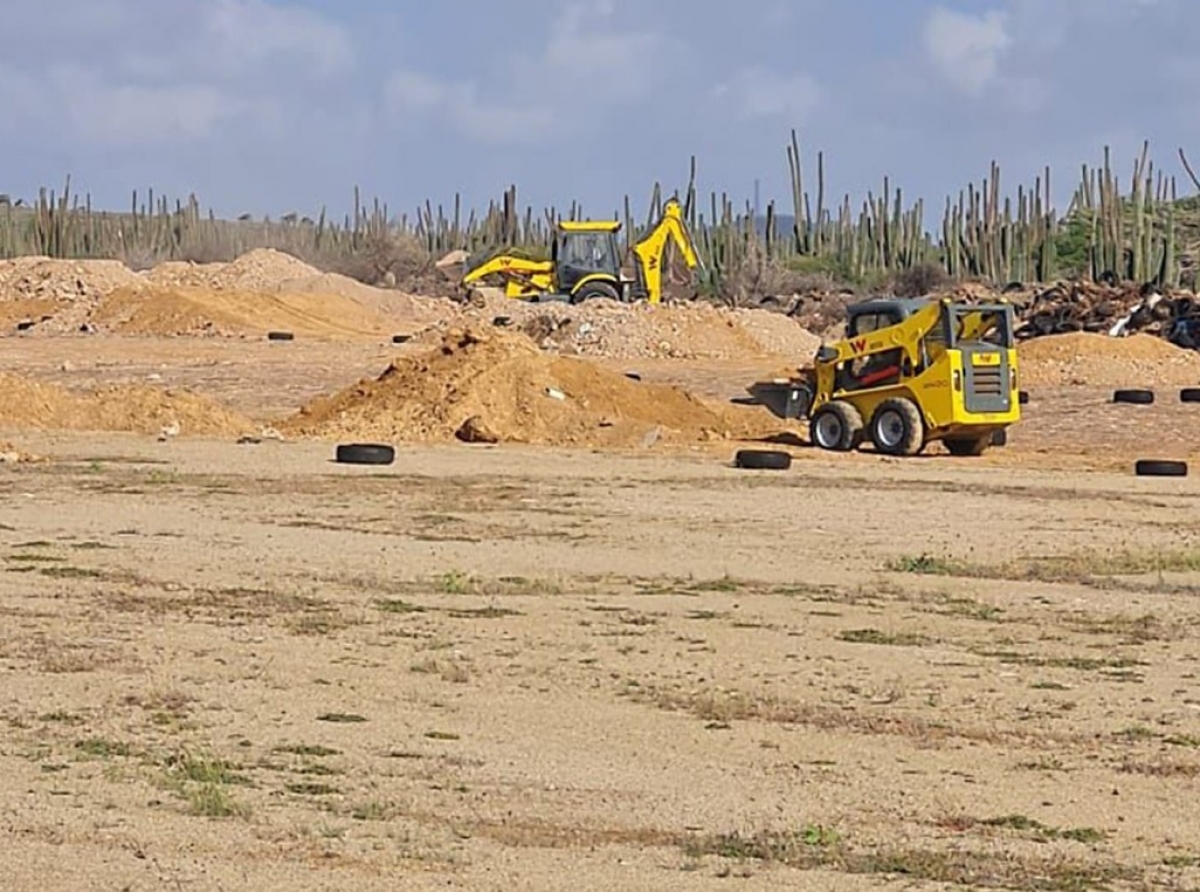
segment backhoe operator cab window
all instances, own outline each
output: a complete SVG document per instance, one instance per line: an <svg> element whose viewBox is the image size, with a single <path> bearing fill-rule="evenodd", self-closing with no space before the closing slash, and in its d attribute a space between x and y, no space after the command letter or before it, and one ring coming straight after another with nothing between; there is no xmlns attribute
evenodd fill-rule
<svg viewBox="0 0 1200 892"><path fill-rule="evenodd" d="M618 266L614 238L610 232L600 232L569 232L560 236L556 262L563 265L591 271L611 271Z"/></svg>

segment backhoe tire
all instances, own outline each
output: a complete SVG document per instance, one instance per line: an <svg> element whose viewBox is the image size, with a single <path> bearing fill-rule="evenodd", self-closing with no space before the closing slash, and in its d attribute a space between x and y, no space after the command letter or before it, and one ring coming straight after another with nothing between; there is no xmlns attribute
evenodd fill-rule
<svg viewBox="0 0 1200 892"><path fill-rule="evenodd" d="M846 452L857 449L862 441L864 424L861 414L852 404L840 400L831 402L820 408L811 418L809 432L810 440L813 445L826 450Z"/></svg>
<svg viewBox="0 0 1200 892"><path fill-rule="evenodd" d="M950 455L961 457L972 457L982 455L992 443L992 435L986 435L981 437L967 438L944 438L943 443Z"/></svg>
<svg viewBox="0 0 1200 892"><path fill-rule="evenodd" d="M616 288L605 282L591 282L582 286L570 299L570 303L577 304L593 299L606 299L619 302L620 296Z"/></svg>
<svg viewBox="0 0 1200 892"><path fill-rule="evenodd" d="M739 450L735 455L734 462L735 466L742 469L765 470L787 470L791 465L792 459L789 453L776 450Z"/></svg>
<svg viewBox="0 0 1200 892"><path fill-rule="evenodd" d="M870 439L878 453L895 456L912 456L921 452L925 445L925 426L917 406L910 399L900 397L884 400L873 413L870 425Z"/></svg>

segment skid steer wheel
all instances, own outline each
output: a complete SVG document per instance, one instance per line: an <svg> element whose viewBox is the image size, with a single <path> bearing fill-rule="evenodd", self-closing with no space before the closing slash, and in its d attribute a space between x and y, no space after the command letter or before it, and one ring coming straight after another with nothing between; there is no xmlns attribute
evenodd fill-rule
<svg viewBox="0 0 1200 892"><path fill-rule="evenodd" d="M1149 460L1143 459L1135 462L1135 472L1136 476L1185 477L1188 473L1187 462L1171 460Z"/></svg>
<svg viewBox="0 0 1200 892"><path fill-rule="evenodd" d="M269 331L266 338L270 341L290 341L294 340L294 335L292 332L284 331Z"/></svg>
<svg viewBox="0 0 1200 892"><path fill-rule="evenodd" d="M1184 388L1180 391L1180 400L1183 402L1200 402L1200 388L1192 387Z"/></svg>
<svg viewBox="0 0 1200 892"><path fill-rule="evenodd" d="M339 463L367 465L388 465L394 461L395 453L394 447L382 444L339 444L336 448L335 461Z"/></svg>
<svg viewBox="0 0 1200 892"><path fill-rule="evenodd" d="M1146 404L1150 404L1154 402L1154 394L1152 390L1136 389L1123 389L1114 391L1113 398L1113 403Z"/></svg>
<svg viewBox="0 0 1200 892"><path fill-rule="evenodd" d="M871 419L870 432L871 441L877 451L886 455L911 456L921 452L925 444L925 432L923 420L915 404L907 398L893 398L882 401L876 409Z"/></svg>
<svg viewBox="0 0 1200 892"><path fill-rule="evenodd" d="M734 461L735 467L746 469L777 470L787 470L791 465L792 459L790 454L782 451L768 450L740 450L735 455Z"/></svg>
<svg viewBox="0 0 1200 892"><path fill-rule="evenodd" d="M811 443L825 450L840 451L850 451L856 449L861 443L863 431L863 422L860 412L852 405L843 401L832 401L820 409L811 417L809 434Z"/></svg>
<svg viewBox="0 0 1200 892"><path fill-rule="evenodd" d="M1020 405L1026 405L1029 401L1029 395L1027 391L1022 390L1018 392L1018 401Z"/></svg>
<svg viewBox="0 0 1200 892"><path fill-rule="evenodd" d="M570 303L577 304L592 299L601 298L619 301L620 297L616 289L606 282L592 282L582 286L577 293L571 296Z"/></svg>
<svg viewBox="0 0 1200 892"><path fill-rule="evenodd" d="M981 437L969 438L944 438L943 444L952 456L978 456L983 454L989 445L993 445L993 435L986 435Z"/></svg>

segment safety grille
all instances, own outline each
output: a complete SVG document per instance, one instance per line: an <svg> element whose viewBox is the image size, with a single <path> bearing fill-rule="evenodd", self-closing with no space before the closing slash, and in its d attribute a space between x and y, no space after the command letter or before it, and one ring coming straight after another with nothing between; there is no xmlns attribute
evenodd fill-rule
<svg viewBox="0 0 1200 892"><path fill-rule="evenodd" d="M1004 392L1004 375L1002 366L974 366L972 370L971 390L976 394L986 396L1002 396Z"/></svg>

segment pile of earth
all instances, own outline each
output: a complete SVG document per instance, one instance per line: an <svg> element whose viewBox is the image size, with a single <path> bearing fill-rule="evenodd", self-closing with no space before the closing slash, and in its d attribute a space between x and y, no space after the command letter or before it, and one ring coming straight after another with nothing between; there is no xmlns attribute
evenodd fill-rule
<svg viewBox="0 0 1200 892"><path fill-rule="evenodd" d="M1111 337L1104 334L1079 332L1046 336L1022 342L1018 345L1019 377L1023 387L1050 386L1139 387L1200 385L1200 353L1175 346L1166 340L1149 334L1137 334L1126 337Z"/></svg>
<svg viewBox="0 0 1200 892"><path fill-rule="evenodd" d="M74 392L55 384L0 372L0 429L21 429L131 432L157 435L164 431L183 436L236 436L257 430L253 422L204 397L186 391L161 389L139 385L118 385L82 392Z"/></svg>
<svg viewBox="0 0 1200 892"><path fill-rule="evenodd" d="M170 288L190 287L215 292L224 292L321 296L325 300L338 300L342 306L351 302L385 316L401 329L412 330L422 328L447 315L453 309L444 302L416 296L392 289L374 287L336 273L324 273L289 254L271 249L256 249L240 256L231 262L202 264L170 262L160 264L145 274L145 281L152 285ZM328 320L333 320L336 307L332 307L322 315Z"/></svg>
<svg viewBox="0 0 1200 892"><path fill-rule="evenodd" d="M419 354L398 358L377 379L365 379L335 395L316 399L275 425L282 433L306 437L421 442L471 441L628 448L648 447L660 442L681 444L726 439L750 439L779 433L782 424L761 409L710 402L674 386L643 383L586 359L548 354L522 333L483 327L447 332L438 346Z"/></svg>
<svg viewBox="0 0 1200 892"><path fill-rule="evenodd" d="M26 330L35 335L91 330L158 335L193 334L256 335L275 328L318 337L369 336L373 338L398 333L413 335L455 312L451 303L414 296L396 290L371 287L344 276L324 273L287 254L272 250L254 250L229 263L198 264L182 262L166 262L139 274L117 260L59 260L37 256L0 261L0 328Z"/></svg>
<svg viewBox="0 0 1200 892"><path fill-rule="evenodd" d="M231 289L214 290L193 286L143 286L119 289L101 300L87 319L96 330L135 335L208 335L213 336L262 335L271 330L286 330L296 335L332 339L391 336L397 326L391 318L352 299L331 294L249 292Z"/></svg>
<svg viewBox="0 0 1200 892"><path fill-rule="evenodd" d="M528 335L542 348L569 355L632 359L737 360L752 356L786 356L793 365L810 362L821 340L794 320L779 314L757 310L724 308L701 302L626 304L601 298L574 305L562 303L534 303L506 298L495 289L480 290L472 304L463 307L457 317L441 322L439 334L455 327L489 325L497 322Z"/></svg>

